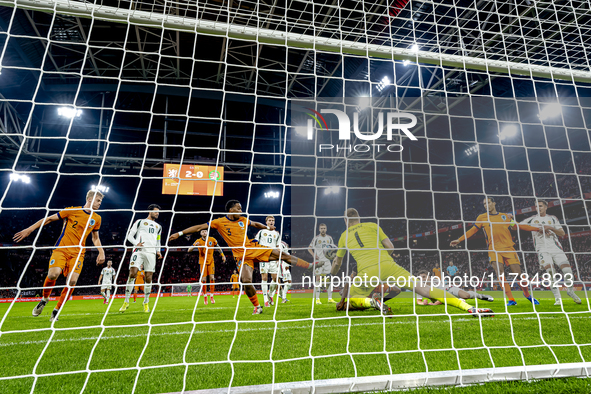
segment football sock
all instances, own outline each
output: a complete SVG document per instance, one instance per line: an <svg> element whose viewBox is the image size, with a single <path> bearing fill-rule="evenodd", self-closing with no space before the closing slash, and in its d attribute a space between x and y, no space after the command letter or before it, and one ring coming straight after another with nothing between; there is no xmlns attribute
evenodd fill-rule
<svg viewBox="0 0 591 394"><path fill-rule="evenodd" d="M52 280L46 277L45 281L44 282L44 287L47 287L43 289L43 299L46 301L48 301L49 296L50 296L56 281L57 280Z"/></svg>
<svg viewBox="0 0 591 394"><path fill-rule="evenodd" d="M104 301L108 301L108 299L105 293L106 292L101 292L101 296L106 300Z"/></svg>
<svg viewBox="0 0 591 394"><path fill-rule="evenodd" d="M333 289L332 283L328 283L327 286L327 291L328 299L332 299L332 295ZM328 279L329 279L328 275L327 278Z"/></svg>
<svg viewBox="0 0 591 394"><path fill-rule="evenodd" d="M125 293L125 301L123 302L129 303L130 297L133 290L134 285L135 281L135 278L129 277L127 281Z"/></svg>
<svg viewBox="0 0 591 394"><path fill-rule="evenodd" d="M560 296L559 289L560 288L555 287L554 284L554 274L555 274L553 269L552 267L545 271L550 275L550 289L556 301L557 300L561 298Z"/></svg>
<svg viewBox="0 0 591 394"><path fill-rule="evenodd" d="M111 296L111 292L109 288L107 291L107 301L109 300Z"/></svg>
<svg viewBox="0 0 591 394"><path fill-rule="evenodd" d="M508 282L503 282L503 288L506 296L508 300L513 300L514 302L514 297L513 297L510 285Z"/></svg>
<svg viewBox="0 0 591 394"><path fill-rule="evenodd" d="M306 268L307 269L312 267L312 264L308 263L307 262L303 260L298 258L296 262L295 266L300 267Z"/></svg>
<svg viewBox="0 0 591 394"><path fill-rule="evenodd" d="M285 283L283 287L283 299L286 299L287 297L288 292L291 287L291 283L289 282L287 283Z"/></svg>
<svg viewBox="0 0 591 394"><path fill-rule="evenodd" d="M249 298L249 299L253 305L253 306L258 307L259 305L258 298L256 294L250 297Z"/></svg>
<svg viewBox="0 0 591 394"><path fill-rule="evenodd" d="M72 293L74 289L74 287L68 288L67 287L62 290L62 291L57 305L55 309L61 309L62 306L67 300Z"/></svg>
<svg viewBox="0 0 591 394"><path fill-rule="evenodd" d="M215 280L211 279L210 280L210 286L209 284L210 293L213 293L214 291L214 286Z"/></svg>
<svg viewBox="0 0 591 394"><path fill-rule="evenodd" d="M270 296L272 299L275 295L275 293L277 288L277 284L273 279L270 285Z"/></svg>
<svg viewBox="0 0 591 394"><path fill-rule="evenodd" d="M520 288L521 288L523 293L526 298L529 297L530 297L530 293L528 288L527 286L523 286L520 284L519 283Z"/></svg>
<svg viewBox="0 0 591 394"><path fill-rule="evenodd" d="M146 283L144 287L144 303L149 303L149 299L151 294L151 291L152 283Z"/></svg>
<svg viewBox="0 0 591 394"><path fill-rule="evenodd" d="M442 303L446 303L450 305L465 311L469 310L473 306L471 306L464 301L454 297L450 295L446 295L444 291L440 289L436 288L431 288L429 298L440 301Z"/></svg>
<svg viewBox="0 0 591 394"><path fill-rule="evenodd" d="M563 277L564 283L566 287L572 287L572 285L574 282L574 275L571 267L569 266L565 267L567 268L562 268L562 271L564 275ZM570 286L567 285L567 283L570 283Z"/></svg>
<svg viewBox="0 0 591 394"><path fill-rule="evenodd" d="M268 286L267 281L262 281L262 291L264 299L265 300L266 300L268 292Z"/></svg>

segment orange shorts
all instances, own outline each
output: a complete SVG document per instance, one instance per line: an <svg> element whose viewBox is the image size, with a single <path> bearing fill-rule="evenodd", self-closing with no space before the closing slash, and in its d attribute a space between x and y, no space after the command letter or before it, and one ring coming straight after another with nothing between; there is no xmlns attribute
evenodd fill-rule
<svg viewBox="0 0 591 394"><path fill-rule="evenodd" d="M262 249L247 249L243 256L235 256L237 263L238 269L240 269L243 260L244 258L244 263L254 269L254 263L264 262L268 262L273 249L269 248Z"/></svg>
<svg viewBox="0 0 591 394"><path fill-rule="evenodd" d="M55 249L50 257L49 268L60 267L64 276L68 276L72 269L74 273L80 274L83 266L84 254L78 256L78 253L72 254L60 249Z"/></svg>
<svg viewBox="0 0 591 394"><path fill-rule="evenodd" d="M496 262L502 263L507 266L514 264L520 264L519 257L515 251L503 252L494 252L490 251L489 254L489 260L491 263Z"/></svg>
<svg viewBox="0 0 591 394"><path fill-rule="evenodd" d="M135 290L138 291L142 291L142 292L144 291L144 287L143 284L139 286L135 286Z"/></svg>
<svg viewBox="0 0 591 394"><path fill-rule="evenodd" d="M202 276L202 279L206 279L209 275L214 275L215 273L215 267L213 263L209 264L200 264L200 272Z"/></svg>

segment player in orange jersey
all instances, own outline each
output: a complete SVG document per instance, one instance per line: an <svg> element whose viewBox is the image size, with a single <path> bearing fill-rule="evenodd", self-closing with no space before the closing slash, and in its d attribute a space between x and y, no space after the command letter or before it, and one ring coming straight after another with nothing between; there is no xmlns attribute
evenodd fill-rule
<svg viewBox="0 0 591 394"><path fill-rule="evenodd" d="M251 240L247 237L247 227L251 226L258 229L265 229L274 230L275 226L267 226L258 222L251 221L242 216L242 206L238 200L231 200L226 203L225 211L229 213L225 216L203 224L193 226L170 236L169 242L178 238L183 235L202 231L210 227L217 230L232 250L234 256L238 264L241 280L244 284L244 291L254 306L254 310L253 314L258 314L262 313L262 308L259 304L256 294L255 286L251 285L254 268L254 263L261 262L278 261L280 258L289 264L307 268L313 267L314 265L279 250L260 246L257 241Z"/></svg>
<svg viewBox="0 0 591 394"><path fill-rule="evenodd" d="M235 297L235 295L238 294L239 296L239 285L238 283L239 277L236 271L235 269L231 277L232 287L232 294L234 299Z"/></svg>
<svg viewBox="0 0 591 394"><path fill-rule="evenodd" d="M96 261L97 265L102 265L106 259L99 236L99 231L101 224L101 218L95 211L99 209L104 195L97 191L88 191L85 205L81 207L70 207L37 222L31 226L15 234L12 240L19 242L28 236L34 231L44 225L59 220L63 220L63 228L50 259L48 274L45 280L42 299L33 310L33 316L39 316L49 300L50 295L58 277L62 274L67 278L67 286L63 289L56 307L52 312L50 322L57 321L59 312L61 308L73 291L82 269L86 247L86 240L89 234L92 234L92 241L99 253Z"/></svg>
<svg viewBox="0 0 591 394"><path fill-rule="evenodd" d="M439 277L442 281L443 279L443 277L441 269L437 266L436 266L432 269L433 275Z"/></svg>
<svg viewBox="0 0 591 394"><path fill-rule="evenodd" d="M511 272L517 274L517 280L526 298L537 306L540 303L530 295L528 288L520 283L522 273L519 258L514 248L514 244L510 230L515 230L520 229L534 232L543 231L536 227L516 223L510 214L496 212L496 204L492 196L484 199L483 203L487 212L478 216L474 225L465 235L451 242L451 246L456 246L461 242L477 233L479 229L483 229L489 249L489 260L497 276L503 285L505 293L508 299L508 306L516 305L516 302L512 294L510 284L504 280L504 267L507 266Z"/></svg>
<svg viewBox="0 0 591 394"><path fill-rule="evenodd" d="M217 246L217 250L220 254L224 263L226 262L226 258L221 248L219 247L216 239L212 237L207 237L208 231L203 229L200 233L201 237L194 242L192 247L187 250L190 252L197 248L199 253L200 275L201 288L198 295L204 294L204 304L207 305L207 291L203 291L204 282L205 284L205 290L207 290L207 279L209 279L210 300L211 304L216 304L213 297L215 278L215 267L213 255L214 250Z"/></svg>
<svg viewBox="0 0 591 394"><path fill-rule="evenodd" d="M145 266L141 265L139 270L136 275L135 282L134 290L133 294L134 302L136 304L137 294L140 290L143 293L145 298L144 282L145 284L145 274L144 267Z"/></svg>

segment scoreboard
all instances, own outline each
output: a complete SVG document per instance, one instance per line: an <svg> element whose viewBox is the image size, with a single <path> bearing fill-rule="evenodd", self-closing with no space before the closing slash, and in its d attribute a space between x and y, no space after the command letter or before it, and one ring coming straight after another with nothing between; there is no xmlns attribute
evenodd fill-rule
<svg viewBox="0 0 591 394"><path fill-rule="evenodd" d="M220 166L194 165L185 165L165 163L163 171L163 178L162 194L176 194L178 189L178 195L190 195L223 196L224 167Z"/></svg>

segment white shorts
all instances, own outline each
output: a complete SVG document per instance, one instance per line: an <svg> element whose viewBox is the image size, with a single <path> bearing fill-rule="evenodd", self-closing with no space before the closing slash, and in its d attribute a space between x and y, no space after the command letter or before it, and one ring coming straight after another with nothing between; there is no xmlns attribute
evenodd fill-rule
<svg viewBox="0 0 591 394"><path fill-rule="evenodd" d="M553 263L558 266L566 264L571 265L566 255L563 251L557 251L555 252L541 252L538 254L540 265L542 268L547 265L552 265Z"/></svg>
<svg viewBox="0 0 591 394"><path fill-rule="evenodd" d="M319 276L325 276L330 274L332 266L331 262L327 261L320 261L319 263L314 270L314 275Z"/></svg>
<svg viewBox="0 0 591 394"><path fill-rule="evenodd" d="M156 253L149 253L137 251L132 254L130 261L130 268L135 267L140 270L142 264L144 267L144 272L155 272L156 260Z"/></svg>
<svg viewBox="0 0 591 394"><path fill-rule="evenodd" d="M278 261L272 261L268 262L260 262L260 273L263 274L278 274L279 269L278 268Z"/></svg>
<svg viewBox="0 0 591 394"><path fill-rule="evenodd" d="M101 287L101 291L108 290L110 290L112 286L112 284L102 284Z"/></svg>
<svg viewBox="0 0 591 394"><path fill-rule="evenodd" d="M460 288L453 286L446 286L445 289L445 291L449 292L449 293L458 298L461 298L459 297L459 293L461 290Z"/></svg>
<svg viewBox="0 0 591 394"><path fill-rule="evenodd" d="M292 281L291 273L290 270L283 270L280 276L280 277L284 282L288 281Z"/></svg>

